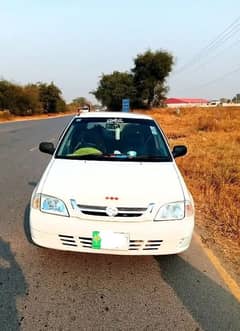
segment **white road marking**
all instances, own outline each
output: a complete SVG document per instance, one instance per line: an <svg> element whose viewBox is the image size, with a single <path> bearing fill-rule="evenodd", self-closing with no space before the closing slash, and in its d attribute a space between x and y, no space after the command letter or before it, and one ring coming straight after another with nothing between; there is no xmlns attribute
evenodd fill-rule
<svg viewBox="0 0 240 331"><path fill-rule="evenodd" d="M34 147L29 150L31 152L32 152L38 149L38 145L37 147Z"/></svg>

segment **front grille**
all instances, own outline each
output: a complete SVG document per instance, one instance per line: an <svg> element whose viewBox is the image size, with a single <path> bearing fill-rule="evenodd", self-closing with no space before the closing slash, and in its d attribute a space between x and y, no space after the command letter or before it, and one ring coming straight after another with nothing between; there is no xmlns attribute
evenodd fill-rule
<svg viewBox="0 0 240 331"><path fill-rule="evenodd" d="M100 216L109 217L109 216L106 212L106 208L108 207L100 206L99 206L79 205L77 205L81 212L82 213L88 215L96 216ZM138 217L142 216L143 213L147 211L147 208L127 207L118 207L118 214L114 217Z"/></svg>
<svg viewBox="0 0 240 331"><path fill-rule="evenodd" d="M109 217L109 216L106 212L106 206L98 206L82 205L78 204L80 205L77 205L81 212L81 213L89 215ZM117 207L118 211L118 215L117 213L116 217L138 217L142 216L143 213L147 211L147 208L129 207Z"/></svg>
<svg viewBox="0 0 240 331"><path fill-rule="evenodd" d="M85 248L92 248L92 238L84 237L79 237L80 243L81 246Z"/></svg>
<svg viewBox="0 0 240 331"><path fill-rule="evenodd" d="M163 241L164 240L149 240L145 241L141 240L130 240L129 246L129 250L158 250L161 245Z"/></svg>
<svg viewBox="0 0 240 331"><path fill-rule="evenodd" d="M62 243L62 245L67 246L72 246L76 247L78 246L74 238L74 236L64 235L59 235L60 240Z"/></svg>
<svg viewBox="0 0 240 331"><path fill-rule="evenodd" d="M69 246L80 247L85 248L92 249L92 238L90 237L78 237L74 238L74 236L64 235L58 235L59 238L63 246ZM129 246L128 250L133 251L144 250L158 250L163 242L163 240L130 240L129 242Z"/></svg>

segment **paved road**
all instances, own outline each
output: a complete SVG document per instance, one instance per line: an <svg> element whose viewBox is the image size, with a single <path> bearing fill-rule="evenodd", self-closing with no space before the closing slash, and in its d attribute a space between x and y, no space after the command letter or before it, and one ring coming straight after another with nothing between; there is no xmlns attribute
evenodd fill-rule
<svg viewBox="0 0 240 331"><path fill-rule="evenodd" d="M228 290L202 249L197 242L193 242L191 248L185 253L175 257L150 257L106 256L90 254L81 254L49 250L33 246L28 242L25 232L27 222L29 200L33 189L40 177L49 159L47 155L40 153L37 149L39 142L51 140L56 142L60 132L69 120L69 117L37 121L19 122L0 125L0 331L23 330L153 330L240 330L240 308L239 303Z"/></svg>

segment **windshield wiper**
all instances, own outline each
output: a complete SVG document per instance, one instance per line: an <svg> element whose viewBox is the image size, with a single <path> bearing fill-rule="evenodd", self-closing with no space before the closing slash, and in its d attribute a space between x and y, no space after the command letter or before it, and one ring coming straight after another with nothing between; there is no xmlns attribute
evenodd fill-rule
<svg viewBox="0 0 240 331"><path fill-rule="evenodd" d="M67 155L66 157L67 159L86 160L94 160L105 159L104 155L100 154L88 154L86 155Z"/></svg>
<svg viewBox="0 0 240 331"><path fill-rule="evenodd" d="M79 155L69 154L71 155L59 156L57 157L59 158L77 160L98 160L119 161L124 161L137 162L141 161L152 162L164 162L171 161L171 157L166 156L146 155L140 155L132 157L130 157L126 155L121 155L101 154L93 154Z"/></svg>
<svg viewBox="0 0 240 331"><path fill-rule="evenodd" d="M156 162L161 161L159 162L171 161L171 158L169 156L151 155L139 155L130 159L133 159L131 160L144 161L151 161Z"/></svg>

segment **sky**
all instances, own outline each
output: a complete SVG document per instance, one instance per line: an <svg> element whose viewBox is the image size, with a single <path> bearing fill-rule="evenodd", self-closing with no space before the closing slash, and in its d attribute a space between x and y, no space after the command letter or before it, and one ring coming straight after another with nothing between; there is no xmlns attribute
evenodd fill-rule
<svg viewBox="0 0 240 331"><path fill-rule="evenodd" d="M231 98L240 92L240 0L164 0L47 0L0 0L0 79L5 79L22 84L40 82L53 82L61 88L65 99L68 103L74 98L83 96L95 102L93 96L89 92L96 89L100 78L102 74L109 74L116 70L123 71L130 71L133 66L133 58L149 49L153 51L160 50L166 50L174 55L175 65L167 81L169 88L168 96L175 97L180 97L217 99L221 97Z"/></svg>

